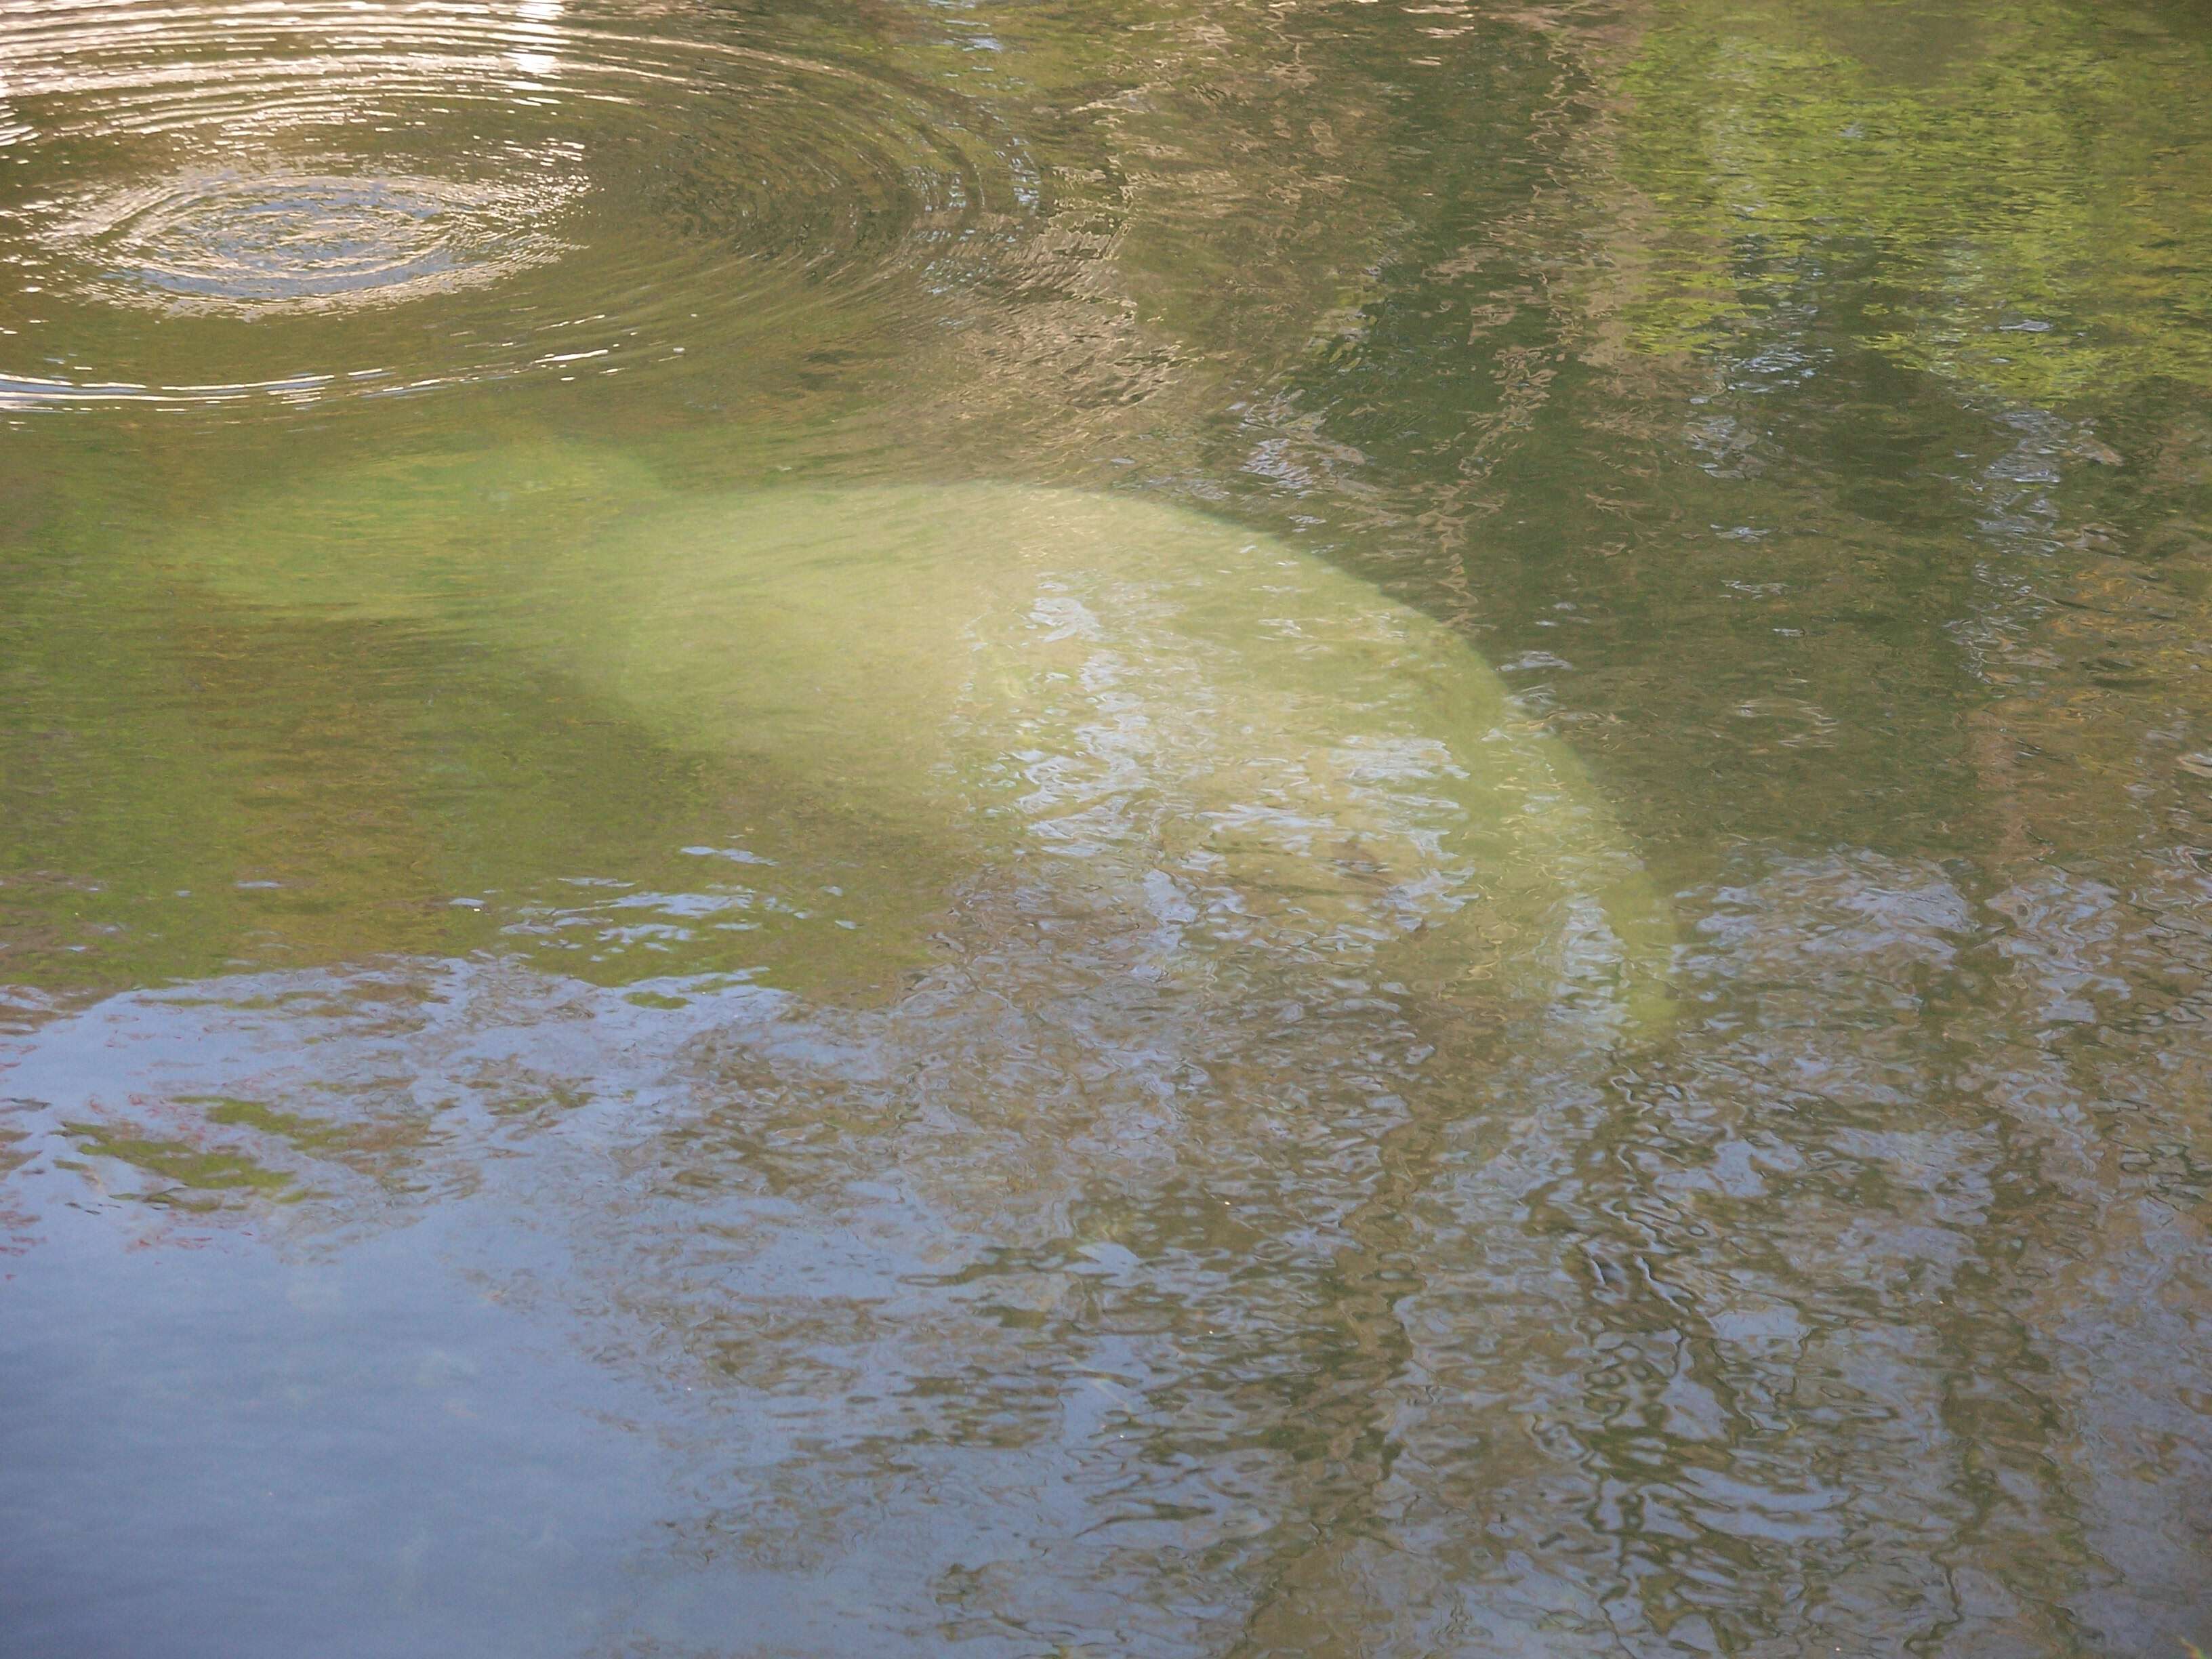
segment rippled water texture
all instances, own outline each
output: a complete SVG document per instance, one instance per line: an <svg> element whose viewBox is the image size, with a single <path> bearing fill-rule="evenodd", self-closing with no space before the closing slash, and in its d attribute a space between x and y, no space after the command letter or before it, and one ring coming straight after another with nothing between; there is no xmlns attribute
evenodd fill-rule
<svg viewBox="0 0 2212 1659"><path fill-rule="evenodd" d="M983 264L1038 204L1038 185L1021 148L969 101L866 50L811 57L776 49L735 18L726 27L646 7L577 15L562 0L507 5L12 5L0 46L0 153L21 163L0 203L12 289L1 315L0 407L114 399L195 401L415 391L535 371L599 374L661 365L688 352L728 350L863 297L886 280Z"/></svg>
<svg viewBox="0 0 2212 1659"><path fill-rule="evenodd" d="M169 313L226 313L244 318L404 301L441 290L497 281L523 264L552 258L562 245L528 232L528 216L543 204L489 188L384 176L363 167L365 177L185 173L150 188L126 191L80 204L75 218L53 232L53 240L82 264L108 266L98 297L113 303L149 305Z"/></svg>
<svg viewBox="0 0 2212 1659"><path fill-rule="evenodd" d="M2168 0L1637 0L1543 3L277 3L0 0L0 1643L5 1659L834 1655L2188 1659L2212 1624L2212 24Z"/></svg>

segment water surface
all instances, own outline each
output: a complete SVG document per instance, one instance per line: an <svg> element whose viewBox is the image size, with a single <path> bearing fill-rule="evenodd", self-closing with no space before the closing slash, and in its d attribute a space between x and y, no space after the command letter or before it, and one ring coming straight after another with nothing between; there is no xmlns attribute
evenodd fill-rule
<svg viewBox="0 0 2212 1659"><path fill-rule="evenodd" d="M2212 24L2189 5L1741 0L1584 4L223 4L0 3L0 1648L13 1655L2163 1655L2212 1642Z"/></svg>

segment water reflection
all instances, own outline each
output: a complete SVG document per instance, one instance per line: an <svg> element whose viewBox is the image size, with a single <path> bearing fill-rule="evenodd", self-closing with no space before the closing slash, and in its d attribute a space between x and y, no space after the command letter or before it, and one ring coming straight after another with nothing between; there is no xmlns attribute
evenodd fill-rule
<svg viewBox="0 0 2212 1659"><path fill-rule="evenodd" d="M52 240L85 266L106 265L101 283L111 302L146 304L173 315L216 313L255 319L285 311L321 311L391 303L498 281L523 265L558 258L562 245L530 231L531 220L558 204L553 181L519 200L502 201L498 191L425 179L381 177L365 168L341 176L189 172L97 202L76 204L71 219L54 228Z"/></svg>
<svg viewBox="0 0 2212 1659"><path fill-rule="evenodd" d="M360 14L365 32L440 29L516 161L433 126L287 130L298 177L580 180L531 227L575 250L467 292L265 319L349 361L385 361L398 324L554 291L586 300L627 237L742 199L749 154L825 192L759 233L823 280L774 287L757 331L705 310L722 348L607 379L573 363L431 397L25 419L0 451L0 939L9 1063L0 1122L0 1627L30 1653L469 1650L554 1653L2178 1655L2208 1627L2207 1158L2212 424L2203 416L2204 19L2171 3L1538 7L1171 4L1139 16L1067 4ZM1319 765L1409 665L1391 648L1313 707L1124 596L1172 573L1083 556L1080 592L1014 581L1001 521L1070 490L1182 523L1197 507L1311 574L1306 615L1482 650L1528 771L1562 754L1595 837L1533 860L1549 877L1429 955L1396 926L1455 866L1417 840L1432 804L1383 800L1370 856L1256 844L1199 868L1186 805L1287 793L1346 814L1382 779ZM997 503L951 585L1000 617L975 741L946 739L943 685L881 665L957 632L923 583L840 579L719 663L740 576L803 599L726 533L765 499L879 503L941 489ZM770 130L811 133L813 65L854 71L1006 189L850 240L842 186ZM1618 933L1571 926L1593 860L1633 859L1679 924L1670 1017L1623 1041ZM24 202L121 182L60 173L68 106L9 88ZM758 717L795 668L877 688L857 722ZM684 71L714 130L613 73L650 38ZM650 211L612 204L626 131L678 168ZM1255 583L1197 584L1247 646L1271 611ZM109 300L114 342L146 348L157 313ZM162 152L141 181L246 166ZM443 337L410 346L428 374L477 358Z"/></svg>
<svg viewBox="0 0 2212 1659"><path fill-rule="evenodd" d="M90 401L229 402L275 392L294 402L359 392L417 391L532 372L600 375L771 350L778 331L878 329L1012 259L1038 198L1034 168L1009 137L955 89L864 55L804 56L763 44L740 18L690 17L679 34L626 9L439 5L161 6L127 3L15 7L0 17L0 64L22 160L67 155L67 184L58 191L19 171L0 204L19 284L0 320L13 343L0 401L21 410ZM407 308L372 327L353 315L369 302Z"/></svg>

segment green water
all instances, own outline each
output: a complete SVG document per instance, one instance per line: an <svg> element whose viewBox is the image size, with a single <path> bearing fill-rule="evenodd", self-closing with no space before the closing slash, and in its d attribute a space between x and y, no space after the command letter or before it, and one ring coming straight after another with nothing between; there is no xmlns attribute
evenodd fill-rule
<svg viewBox="0 0 2212 1659"><path fill-rule="evenodd" d="M1602 4L165 5L0 7L0 1653L82 1656L2164 1656L2212 1631L2212 18L2186 4Z"/></svg>

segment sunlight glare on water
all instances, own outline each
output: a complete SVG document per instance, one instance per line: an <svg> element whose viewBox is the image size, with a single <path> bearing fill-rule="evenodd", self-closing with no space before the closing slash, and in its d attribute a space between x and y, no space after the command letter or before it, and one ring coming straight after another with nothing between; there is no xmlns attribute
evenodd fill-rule
<svg viewBox="0 0 2212 1659"><path fill-rule="evenodd" d="M15 405L134 398L177 402L416 390L536 372L603 373L665 364L688 351L738 351L760 331L793 329L902 270L981 265L1037 204L1033 165L974 102L849 41L819 57L781 50L764 24L728 23L662 34L653 13L613 7L586 16L561 3L172 7L124 3L11 6L0 56L11 147L22 167L0 212L21 283L0 319L15 359L0 358L0 399ZM404 300L428 303L369 322L355 313ZM69 158L49 174L40 155Z"/></svg>

